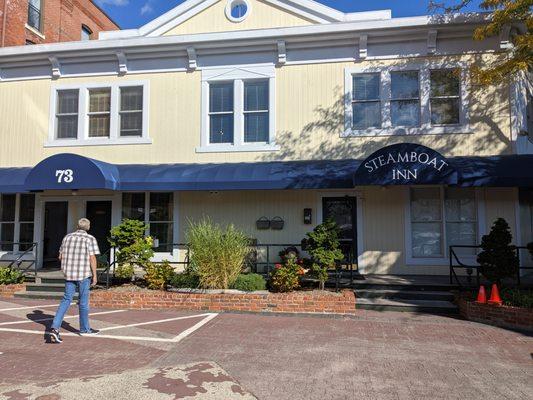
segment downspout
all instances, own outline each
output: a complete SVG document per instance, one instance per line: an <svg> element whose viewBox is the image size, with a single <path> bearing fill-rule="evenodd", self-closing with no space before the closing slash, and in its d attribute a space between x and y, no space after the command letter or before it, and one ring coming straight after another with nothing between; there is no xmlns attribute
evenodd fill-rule
<svg viewBox="0 0 533 400"><path fill-rule="evenodd" d="M7 15L7 5L9 1L10 0L4 0L4 4L2 26L2 38L1 47L4 47L5 45L5 34Z"/></svg>

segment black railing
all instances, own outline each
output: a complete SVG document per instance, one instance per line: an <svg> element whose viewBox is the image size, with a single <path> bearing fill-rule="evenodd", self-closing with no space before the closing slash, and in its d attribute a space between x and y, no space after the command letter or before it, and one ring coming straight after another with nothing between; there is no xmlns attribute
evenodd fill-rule
<svg viewBox="0 0 533 400"><path fill-rule="evenodd" d="M110 285L111 280L115 274L115 269L117 261L116 258L116 248L111 246L106 252L101 255L97 257L98 266L97 267L97 281L102 283L102 279L104 280L106 289L108 289Z"/></svg>
<svg viewBox="0 0 533 400"><path fill-rule="evenodd" d="M471 256L474 260L478 249L482 249L480 245L454 245L449 247L449 272L450 284L454 284L454 280L461 288L463 285L457 274L456 269L461 269L466 270L467 276L467 282L469 286L472 286L472 276L475 270L476 282L476 286L480 286L480 268L479 264L468 264L460 260L460 256L466 256L457 254L456 249L471 249L476 250ZM517 285L521 286L521 272L527 270L533 270L533 267L529 267L520 265L520 251L528 249L524 246L513 246L517 256L519 268L517 268L515 277Z"/></svg>
<svg viewBox="0 0 533 400"><path fill-rule="evenodd" d="M0 263L8 263L7 268L16 268L21 271L26 275L31 273L35 278L37 275L37 265L38 243L34 242L16 242L0 241L0 248L7 252L7 254L14 257L4 259L0 259ZM31 258L27 258L30 253L33 257ZM7 248L11 250L5 250Z"/></svg>

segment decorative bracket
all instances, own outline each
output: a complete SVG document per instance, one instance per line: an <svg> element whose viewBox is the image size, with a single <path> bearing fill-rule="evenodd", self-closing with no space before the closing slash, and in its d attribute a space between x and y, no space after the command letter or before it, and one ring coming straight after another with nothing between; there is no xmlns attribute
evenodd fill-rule
<svg viewBox="0 0 533 400"><path fill-rule="evenodd" d="M188 68L189 70L193 70L197 69L197 56L196 51L194 47L187 47L186 49L188 57Z"/></svg>
<svg viewBox="0 0 533 400"><path fill-rule="evenodd" d="M60 64L58 60L55 56L51 56L50 55L49 60L52 66L52 77L53 79L57 79L61 77L61 73Z"/></svg>
<svg viewBox="0 0 533 400"><path fill-rule="evenodd" d="M287 59L286 54L286 45L285 41L281 40L280 39L277 43L278 57L277 65L282 65L286 64Z"/></svg>
<svg viewBox="0 0 533 400"><path fill-rule="evenodd" d="M430 30L428 31L427 44L427 53L430 54L435 54L437 50L437 30Z"/></svg>
<svg viewBox="0 0 533 400"><path fill-rule="evenodd" d="M511 32L511 25L504 25L500 33L500 49L505 49L505 50L513 48L513 44L510 40Z"/></svg>
<svg viewBox="0 0 533 400"><path fill-rule="evenodd" d="M361 35L359 38L359 45L358 43L359 51L358 53L359 59L363 59L367 58L368 53L367 44L368 40L368 36L366 35Z"/></svg>
<svg viewBox="0 0 533 400"><path fill-rule="evenodd" d="M121 51L116 53L116 55L118 60L119 72L118 70L119 75L124 75L128 73L127 63L127 59L125 53Z"/></svg>

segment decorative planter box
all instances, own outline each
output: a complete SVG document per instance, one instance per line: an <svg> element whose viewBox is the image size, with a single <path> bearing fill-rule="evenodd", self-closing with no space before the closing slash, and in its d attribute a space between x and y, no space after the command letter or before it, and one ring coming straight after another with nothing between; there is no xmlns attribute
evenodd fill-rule
<svg viewBox="0 0 533 400"><path fill-rule="evenodd" d="M24 291L26 286L23 282L20 284L0 285L0 298L13 298L15 292Z"/></svg>
<svg viewBox="0 0 533 400"><path fill-rule="evenodd" d="M157 291L134 288L119 288L108 290L98 290L91 292L91 306L106 308L157 309L189 310L221 312L226 311L249 312L311 313L330 314L354 314L356 309L355 304L355 296L353 291L344 291L339 293L323 291L299 291L288 293L272 293L265 291L249 292L243 292L235 290L210 290L174 289L170 291Z"/></svg>
<svg viewBox="0 0 533 400"><path fill-rule="evenodd" d="M524 308L505 306L500 306L485 304L480 304L464 297L458 296L456 300L461 316L468 320L506 328L529 331L533 332L533 310Z"/></svg>

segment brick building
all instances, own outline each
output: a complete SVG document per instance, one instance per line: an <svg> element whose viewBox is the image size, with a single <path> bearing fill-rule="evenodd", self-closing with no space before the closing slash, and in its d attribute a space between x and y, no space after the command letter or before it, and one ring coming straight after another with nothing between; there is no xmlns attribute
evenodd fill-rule
<svg viewBox="0 0 533 400"><path fill-rule="evenodd" d="M91 0L0 0L0 47L30 44L36 44L57 42L87 40L97 38L100 31L107 30L115 30L120 27L113 21Z"/></svg>

